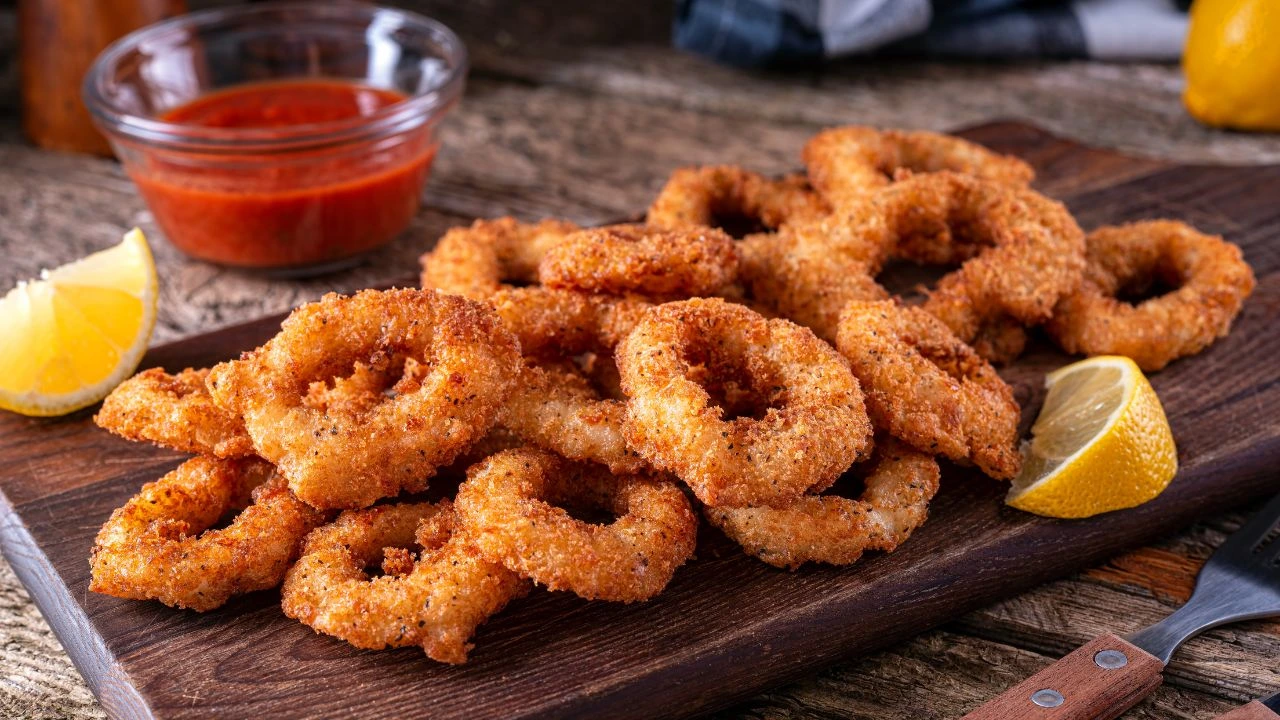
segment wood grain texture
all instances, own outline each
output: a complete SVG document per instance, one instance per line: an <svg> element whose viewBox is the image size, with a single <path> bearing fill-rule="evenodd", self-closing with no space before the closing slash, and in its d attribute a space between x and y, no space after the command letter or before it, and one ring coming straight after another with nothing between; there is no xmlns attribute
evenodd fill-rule
<svg viewBox="0 0 1280 720"><path fill-rule="evenodd" d="M6 552L108 708L122 715L173 717L304 713L336 716L354 710L349 692L316 692L318 688L367 687L358 708L373 717L398 717L430 708L434 716L519 716L605 713L615 717L669 715L712 709L845 657L885 646L978 606L1096 562L1212 512L1279 488L1273 468L1280 455L1280 420L1258 416L1256 409L1280 401L1280 366L1249 361L1280 352L1280 337L1263 331L1280 303L1280 260L1267 243L1280 224L1280 212L1266 200L1280 185L1280 168L1188 168L1152 163L1110 185L1092 165L1132 167L1103 154L1088 152L1032 129L1006 124L978 128L971 135L1030 158L1086 225L1157 214L1178 214L1241 243L1261 282L1232 335L1194 360L1177 363L1153 378L1180 443L1181 475L1162 497L1140 508L1080 522L1050 521L1003 508L1001 486L951 466L929 523L897 552L845 569L819 568L784 574L754 562L713 532L704 532L696 562L681 571L667 592L651 603L629 606L584 603L562 594L535 593L481 629L472 662L460 669L434 665L413 650L363 654L282 617L271 592L250 596L202 616L87 593L87 552L97 525L142 484L177 463L177 455L126 444L91 427L86 412L57 422L0 417L1 456L13 460L0 485L14 507L4 533ZM261 342L277 323L269 319L157 349L146 361L173 367L208 364ZM1040 346L1006 373L1030 416L1039 405L1042 372L1063 362L1060 354ZM1087 182L1054 181L1056 167L1076 170ZM101 458L134 457L135 462L96 463ZM73 516L84 519L76 528L59 519ZM57 464L80 472L55 474Z"/></svg>
<svg viewBox="0 0 1280 720"><path fill-rule="evenodd" d="M1051 662L1041 655L944 629L931 632L860 661L838 665L797 683L777 688L716 717L756 720L796 720L802 718L862 718L880 720L953 720L993 696L992 686L1003 689L1031 675ZM1167 683L1124 716L1127 720L1206 720L1239 704L1234 702Z"/></svg>
<svg viewBox="0 0 1280 720"><path fill-rule="evenodd" d="M963 720L1012 720L1016 718L1028 720L1113 720L1145 698L1161 684L1163 662L1112 633L1107 633L1074 650L1059 660L965 715ZM1103 652L1118 656L1121 662L1106 667L1098 661Z"/></svg>

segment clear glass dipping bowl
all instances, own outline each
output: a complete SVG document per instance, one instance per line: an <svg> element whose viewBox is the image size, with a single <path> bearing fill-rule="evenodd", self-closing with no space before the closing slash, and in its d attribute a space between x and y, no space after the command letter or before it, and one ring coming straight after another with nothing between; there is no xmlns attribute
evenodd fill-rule
<svg viewBox="0 0 1280 720"><path fill-rule="evenodd" d="M419 207L421 192L438 146L436 124L455 106L462 92L467 65L466 50L457 36L441 23L410 12L356 3L285 2L249 5L197 12L158 23L126 36L103 51L84 78L83 100L171 243L192 256L225 265L265 269L277 274L313 274L355 263L361 255L388 242L407 227ZM269 128L209 127L164 121L165 113L208 94L257 83L309 80L348 81L402 94L406 98L359 117Z"/></svg>

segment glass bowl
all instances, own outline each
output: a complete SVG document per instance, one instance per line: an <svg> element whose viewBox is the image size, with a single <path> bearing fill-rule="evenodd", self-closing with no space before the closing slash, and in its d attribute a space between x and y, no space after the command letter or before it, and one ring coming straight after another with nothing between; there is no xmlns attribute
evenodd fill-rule
<svg viewBox="0 0 1280 720"><path fill-rule="evenodd" d="M247 5L192 13L143 28L112 44L97 58L85 77L83 92L86 105L171 243L191 256L230 266L268 269L278 274L310 274L349 265L402 232L415 215L438 143L435 128L461 96L467 64L466 50L456 35L441 23L410 12L354 3L289 3ZM296 103L287 97L310 99L325 87L336 93L353 93L355 115L299 115L271 126L245 126L229 120L192 119L199 104L250 95L278 103L286 115Z"/></svg>

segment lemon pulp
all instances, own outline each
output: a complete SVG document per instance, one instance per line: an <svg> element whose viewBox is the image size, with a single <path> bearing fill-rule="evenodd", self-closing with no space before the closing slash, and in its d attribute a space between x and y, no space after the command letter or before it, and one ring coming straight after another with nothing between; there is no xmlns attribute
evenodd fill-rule
<svg viewBox="0 0 1280 720"><path fill-rule="evenodd" d="M19 283L0 300L0 408L38 417L64 414L97 402L135 370L149 342L155 319L158 283L152 255L144 235L136 228L125 235L120 244L42 274L39 280Z"/></svg>
<svg viewBox="0 0 1280 720"><path fill-rule="evenodd" d="M1042 410L1032 429L1032 439L1023 445L1023 466L1008 495L1007 504L1033 513L1061 518L1079 518L1137 505L1155 498L1175 476L1177 467L1176 448L1163 408L1145 376L1133 361L1126 357L1104 356L1077 362L1046 376L1048 391Z"/></svg>

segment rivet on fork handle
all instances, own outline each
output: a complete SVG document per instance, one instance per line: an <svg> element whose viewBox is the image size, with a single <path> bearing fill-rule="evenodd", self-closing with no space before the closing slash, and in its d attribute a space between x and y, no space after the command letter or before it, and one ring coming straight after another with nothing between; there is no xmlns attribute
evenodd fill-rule
<svg viewBox="0 0 1280 720"><path fill-rule="evenodd" d="M1095 654L1094 659L1095 664L1099 667L1108 670L1112 670L1124 667L1129 662L1127 657L1122 651L1111 649L1104 649Z"/></svg>
<svg viewBox="0 0 1280 720"><path fill-rule="evenodd" d="M1114 634L1106 634L1090 642L964 717L967 720L1113 720L1154 691L1162 682L1163 662Z"/></svg>
<svg viewBox="0 0 1280 720"><path fill-rule="evenodd" d="M1032 693L1031 702L1040 707L1053 708L1062 705L1065 700L1064 696L1056 690L1049 688L1045 688Z"/></svg>

